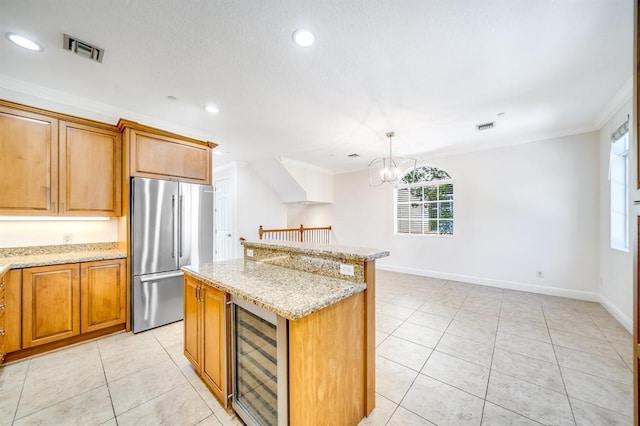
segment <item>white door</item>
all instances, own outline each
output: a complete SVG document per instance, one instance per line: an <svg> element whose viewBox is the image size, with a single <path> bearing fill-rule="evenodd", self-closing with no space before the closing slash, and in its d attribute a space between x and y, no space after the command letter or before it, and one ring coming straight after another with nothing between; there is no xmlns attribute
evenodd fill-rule
<svg viewBox="0 0 640 426"><path fill-rule="evenodd" d="M230 259L234 257L233 250L233 236L234 206L232 194L232 179L227 178L216 181L215 190L215 260L218 261Z"/></svg>

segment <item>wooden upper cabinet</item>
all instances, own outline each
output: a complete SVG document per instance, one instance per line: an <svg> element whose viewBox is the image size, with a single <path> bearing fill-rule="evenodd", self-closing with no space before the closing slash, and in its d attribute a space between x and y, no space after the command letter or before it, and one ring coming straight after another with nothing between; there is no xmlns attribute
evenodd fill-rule
<svg viewBox="0 0 640 426"><path fill-rule="evenodd" d="M122 135L114 126L0 100L0 169L3 177L0 181L0 215L56 215L79 216L120 216L122 208Z"/></svg>
<svg viewBox="0 0 640 426"><path fill-rule="evenodd" d="M59 154L60 161L59 168L59 215L79 216L83 215L116 217L121 215L122 180L121 176L122 144L121 133L64 121L60 121Z"/></svg>
<svg viewBox="0 0 640 426"><path fill-rule="evenodd" d="M217 144L185 137L122 119L117 126L123 132L129 151L129 171L131 176L175 180L203 184L210 184L212 163L211 150Z"/></svg>
<svg viewBox="0 0 640 426"><path fill-rule="evenodd" d="M0 214L9 214L51 215L57 213L58 135L58 120L47 116L0 105L0 170L2 174L0 181Z"/></svg>

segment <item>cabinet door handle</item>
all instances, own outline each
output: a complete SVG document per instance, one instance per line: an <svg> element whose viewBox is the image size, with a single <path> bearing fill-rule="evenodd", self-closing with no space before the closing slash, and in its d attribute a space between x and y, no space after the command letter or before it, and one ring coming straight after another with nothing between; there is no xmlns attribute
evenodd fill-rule
<svg viewBox="0 0 640 426"><path fill-rule="evenodd" d="M63 201L61 204L60 202L60 213L64 213L65 211L65 207L64 207L65 205Z"/></svg>
<svg viewBox="0 0 640 426"><path fill-rule="evenodd" d="M4 336L5 334L5 329L0 329L0 336Z"/></svg>
<svg viewBox="0 0 640 426"><path fill-rule="evenodd" d="M51 203L52 205L52 211L53 213L57 213L56 206L56 202Z"/></svg>
<svg viewBox="0 0 640 426"><path fill-rule="evenodd" d="M196 301L199 301L199 293L200 287L198 287L200 286L196 287L196 293L195 295Z"/></svg>
<svg viewBox="0 0 640 426"><path fill-rule="evenodd" d="M0 310L4 310L6 306L6 305L7 304L3 303L1 304L0 305Z"/></svg>
<svg viewBox="0 0 640 426"><path fill-rule="evenodd" d="M0 289L5 287L5 283L3 279L1 282L0 280Z"/></svg>

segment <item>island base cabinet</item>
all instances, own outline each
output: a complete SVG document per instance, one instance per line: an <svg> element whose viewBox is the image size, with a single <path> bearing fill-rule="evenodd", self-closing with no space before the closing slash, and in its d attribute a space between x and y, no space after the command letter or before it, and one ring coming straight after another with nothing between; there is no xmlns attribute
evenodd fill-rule
<svg viewBox="0 0 640 426"><path fill-rule="evenodd" d="M289 321L289 420L291 425L305 425L328 424L356 425L367 415L366 398L366 372L365 297L364 293L359 293L296 321Z"/></svg>
<svg viewBox="0 0 640 426"><path fill-rule="evenodd" d="M23 323L23 348L29 348L78 335L80 331L79 299L80 295L79 264L58 265L23 269L23 299L22 303Z"/></svg>
<svg viewBox="0 0 640 426"><path fill-rule="evenodd" d="M81 263L81 332L84 333L98 330L126 322L126 260L109 260Z"/></svg>
<svg viewBox="0 0 640 426"><path fill-rule="evenodd" d="M186 275L184 281L184 354L193 366L197 373L223 405L226 406L227 389L226 368L227 363L226 324L226 294L221 291L200 282Z"/></svg>
<svg viewBox="0 0 640 426"><path fill-rule="evenodd" d="M199 293L202 286L200 282L185 275L184 280L184 319L183 323L184 329L184 354L199 375L200 374L201 352L201 305L199 297Z"/></svg>

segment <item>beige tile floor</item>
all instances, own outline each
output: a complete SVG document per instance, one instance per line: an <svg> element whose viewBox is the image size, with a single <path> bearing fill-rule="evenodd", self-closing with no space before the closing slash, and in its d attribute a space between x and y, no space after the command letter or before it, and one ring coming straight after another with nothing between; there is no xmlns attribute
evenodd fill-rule
<svg viewBox="0 0 640 426"><path fill-rule="evenodd" d="M377 271L377 407L363 425L632 425L632 337L599 304L394 273ZM237 418L227 414L206 389L182 354L182 326L180 322L140 334L123 333L47 354L0 368L0 424L91 425L198 425L240 424Z"/></svg>

